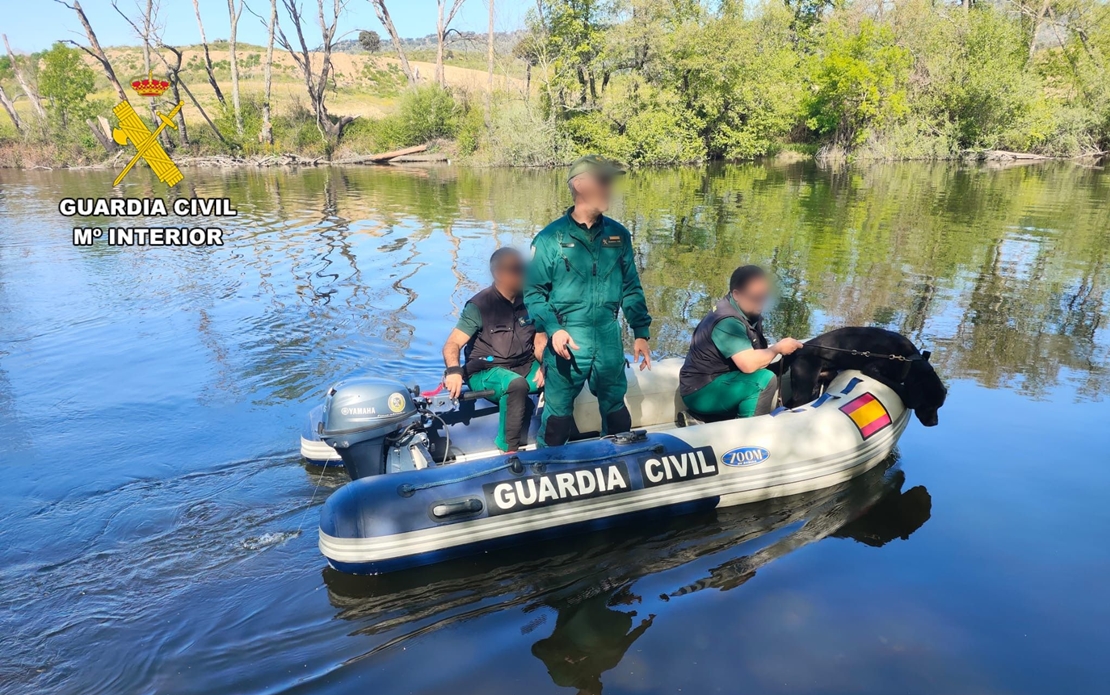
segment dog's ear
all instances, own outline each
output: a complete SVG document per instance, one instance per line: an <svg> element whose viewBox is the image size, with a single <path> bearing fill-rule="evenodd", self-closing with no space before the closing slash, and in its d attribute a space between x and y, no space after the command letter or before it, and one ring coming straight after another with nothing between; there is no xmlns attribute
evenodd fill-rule
<svg viewBox="0 0 1110 695"><path fill-rule="evenodd" d="M922 352L922 358L925 362L929 362L931 355L931 351L926 350Z"/></svg>

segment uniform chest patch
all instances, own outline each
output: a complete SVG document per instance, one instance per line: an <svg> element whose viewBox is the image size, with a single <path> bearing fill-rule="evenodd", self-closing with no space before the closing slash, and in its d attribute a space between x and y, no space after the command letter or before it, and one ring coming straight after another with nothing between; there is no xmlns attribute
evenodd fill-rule
<svg viewBox="0 0 1110 695"><path fill-rule="evenodd" d="M623 246L623 238L619 235L610 235L612 236L602 237L602 247L614 247Z"/></svg>

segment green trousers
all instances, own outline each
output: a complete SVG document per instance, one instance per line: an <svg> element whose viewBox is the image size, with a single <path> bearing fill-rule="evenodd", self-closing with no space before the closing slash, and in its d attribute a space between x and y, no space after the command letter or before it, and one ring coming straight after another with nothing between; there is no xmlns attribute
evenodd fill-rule
<svg viewBox="0 0 1110 695"><path fill-rule="evenodd" d="M602 434L608 434L610 417L617 412L626 412L624 400L627 389L627 378L625 372L626 359L622 344L620 326L612 318L591 327L568 327L569 331L580 350L571 350L571 360L557 356L549 345L543 356L545 372L544 407L538 441L539 446L558 446L566 443L574 424L573 415L574 400L585 385L597 397L602 423Z"/></svg>
<svg viewBox="0 0 1110 695"><path fill-rule="evenodd" d="M469 377L468 385L474 391L491 390L495 393L490 399L497 401L499 406L499 425L495 445L502 451L515 451L526 443L528 426L526 422L528 393L537 393L536 376L541 364L534 361L530 370L525 376L506 368L495 367L478 372Z"/></svg>
<svg viewBox="0 0 1110 695"><path fill-rule="evenodd" d="M739 371L731 371L716 378L707 385L683 398L685 405L694 412L714 415L721 414L734 414L739 417L750 417L754 415L760 394L775 375L768 369L761 369L749 374Z"/></svg>

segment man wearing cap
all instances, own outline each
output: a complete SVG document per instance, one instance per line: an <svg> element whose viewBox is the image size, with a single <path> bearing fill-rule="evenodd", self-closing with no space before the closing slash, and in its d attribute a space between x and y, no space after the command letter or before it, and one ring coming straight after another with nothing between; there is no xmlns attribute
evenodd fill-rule
<svg viewBox="0 0 1110 695"><path fill-rule="evenodd" d="M558 446L566 443L574 430L573 401L586 383L599 401L603 434L622 432L631 429L631 416L624 403L627 381L624 373L625 359L618 314L621 310L635 337L633 355L641 369L650 368L649 331L651 320L634 260L630 234L624 226L603 215L609 208L613 180L625 171L598 156L585 156L573 163L567 180L574 204L565 214L542 230L532 242L533 261L529 264L523 298L538 331L546 332L551 339L543 357L545 380L545 404L539 436L539 446Z"/></svg>

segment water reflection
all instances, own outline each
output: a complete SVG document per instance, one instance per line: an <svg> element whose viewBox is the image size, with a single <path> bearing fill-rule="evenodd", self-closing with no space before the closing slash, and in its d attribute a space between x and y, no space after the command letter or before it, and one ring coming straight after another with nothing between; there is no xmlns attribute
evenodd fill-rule
<svg viewBox="0 0 1110 695"><path fill-rule="evenodd" d="M639 620L637 609L625 609L643 601L626 585L612 590L584 597L555 598L548 604L559 613L551 635L534 643L531 649L533 655L543 661L552 680L558 686L575 688L581 693L598 694L602 693L602 674L614 668L620 663L629 647L651 626L655 618L653 613Z"/></svg>
<svg viewBox="0 0 1110 695"><path fill-rule="evenodd" d="M767 322L772 334L805 336L850 323L891 327L934 349L933 362L960 393L953 418L927 434L911 428L902 441L907 470L953 509L903 556L889 547L929 516L928 493L902 489L896 471L821 495L492 555L363 583L325 571L313 538L316 508L335 481L297 467L296 434L326 385L352 373L407 378L430 388L442 375L440 347L464 300L488 280L488 255L500 245L523 246L566 205L565 181L558 171L366 168L187 171L188 195L232 198L240 217L188 221L227 229L226 246L210 249L73 247L71 228L111 222L61 218L55 209L61 197L99 197L111 188L112 172L0 172L0 503L3 519L0 572L8 607L0 682L38 692L281 692L303 683L291 660L338 670L359 659L395 674L391 689L430 693L440 686L402 645L424 638L447 653L467 640L518 651L476 675L476 688L515 668L522 688L554 679L617 690L633 664L672 665L673 680L658 670L637 687L713 689L732 678L736 657L700 653L676 639L706 630L746 643L745 674L772 691L833 632L852 632L856 667L848 677L831 655L822 677L842 678L840 692L884 692L943 673L947 691L1083 691L1103 644L1091 606L1110 606L1086 581L1105 574L1104 509L1105 398L1110 390L1110 175L1061 163L1003 171L911 164L825 170L803 164L638 171L629 176L613 214L633 231L659 354L681 354L693 327L739 261L771 266L784 290ZM803 562L823 573L799 597L832 608L799 652L800 636L768 637L780 616L753 599L772 573ZM881 619L851 600L859 578L823 574L842 559L857 573L882 572L888 582ZM898 629L917 650L913 666L869 649L875 632ZM165 190L133 171L120 192L135 198ZM468 667L460 657L430 674L449 682ZM164 218L128 223L179 226L184 220ZM582 640L589 624L610 646ZM685 672L693 658L716 671ZM1075 667L1030 670L1050 660ZM1045 465L1051 452L1069 465ZM1022 625L997 619L1021 613Z"/></svg>
<svg viewBox="0 0 1110 695"><path fill-rule="evenodd" d="M541 547L454 561L433 567L378 577L354 577L326 569L323 576L338 618L356 623L355 634L391 636L360 659L457 624L505 610L515 610L527 619L521 635L546 634L532 642L531 653L543 663L554 684L593 694L602 692L603 674L617 666L634 642L652 626L658 611L690 594L709 589L728 591L744 584L763 566L795 550L828 537L848 538L878 548L897 538L905 540L931 517L931 496L921 485L904 492L905 474L890 461L858 478L828 490L667 521L658 521L633 531L603 533L546 543ZM651 576L673 582L673 587L648 603L637 583ZM695 564L709 557L719 560L702 578L680 582ZM555 612L554 626L547 628L549 612Z"/></svg>

